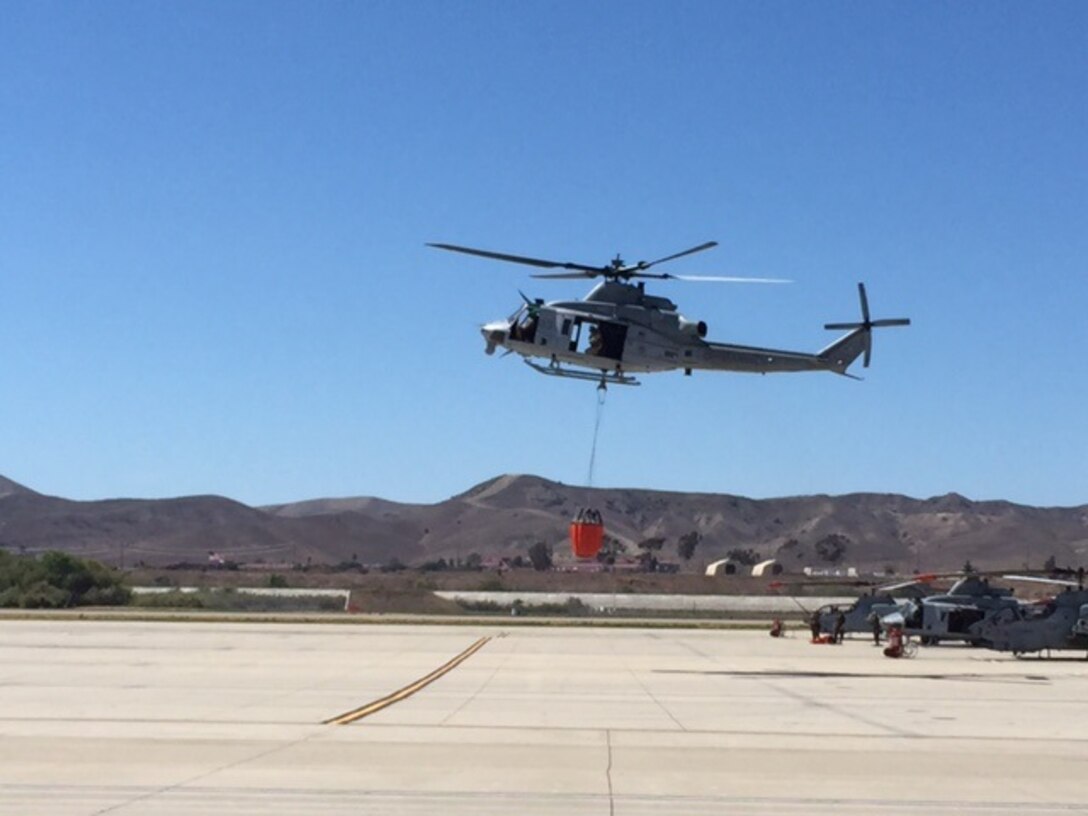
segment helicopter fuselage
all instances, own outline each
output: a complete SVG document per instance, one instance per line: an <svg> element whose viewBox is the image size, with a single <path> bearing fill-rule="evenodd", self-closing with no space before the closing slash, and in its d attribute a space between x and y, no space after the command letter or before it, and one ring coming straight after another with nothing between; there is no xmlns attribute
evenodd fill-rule
<svg viewBox="0 0 1088 816"><path fill-rule="evenodd" d="M1048 601L1004 610L979 622L971 629L980 643L990 649L1020 653L1037 652L1045 650L1088 650L1088 591L1067 586L1065 590Z"/></svg>
<svg viewBox="0 0 1088 816"><path fill-rule="evenodd" d="M447 243L428 243L432 248L559 272L539 273L532 277L552 279L604 279L582 301L529 301L507 320L491 322L481 328L488 355L500 347L523 356L525 362L540 373L586 380L638 385L631 373L681 370L690 375L695 369L760 373L814 371L827 371L847 376L847 368L862 354L865 368L870 364L872 328L910 325L907 318L871 320L864 283L858 284L862 321L825 324L825 328L849 331L817 354L710 342L706 340L706 323L685 319L669 299L645 294L645 279L746 283L786 283L782 279L679 275L649 271L655 267L717 247L717 241L709 241L653 260L628 264L618 255L604 266L552 260ZM547 364L535 363L534 358L547 359Z"/></svg>
<svg viewBox="0 0 1088 816"><path fill-rule="evenodd" d="M490 354L499 346L526 357L548 360L546 367L529 362L541 372L586 379L588 372L567 370L564 365L594 370L630 385L635 381L628 374L682 369L688 374L697 369L759 373L820 370L842 372L865 349L867 330L857 328L818 354L715 343L706 340L707 324L685 318L669 299L646 294L643 285L610 280L597 284L583 301L529 302L509 319L486 324L481 330Z"/></svg>

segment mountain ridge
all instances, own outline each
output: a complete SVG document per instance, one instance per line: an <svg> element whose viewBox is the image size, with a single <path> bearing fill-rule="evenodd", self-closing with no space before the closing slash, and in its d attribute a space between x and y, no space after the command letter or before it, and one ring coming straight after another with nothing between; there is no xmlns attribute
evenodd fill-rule
<svg viewBox="0 0 1088 816"><path fill-rule="evenodd" d="M502 474L435 504L402 503L372 496L319 498L255 508L222 496L193 496L164 499L110 499L86 502L46 496L0 476L0 548L24 552L59 549L108 561L156 565L206 562L210 551L239 562L291 563L386 562L418 563L439 558L460 559L474 552L485 558L522 555L538 540L553 546L560 561L568 558L567 525L579 507L594 506L602 512L607 530L633 554L641 540L665 538L664 558L675 560L675 541L684 534L699 533L700 543L690 569L740 548L779 559L787 569L849 565L871 570L957 569L967 560L980 567L1040 566L1049 557L1063 564L1088 562L1088 506L1037 507L1000 500L972 500L955 492L921 499L890 493L820 494L759 499L730 494L692 493L634 488L590 488L568 485L527 474Z"/></svg>

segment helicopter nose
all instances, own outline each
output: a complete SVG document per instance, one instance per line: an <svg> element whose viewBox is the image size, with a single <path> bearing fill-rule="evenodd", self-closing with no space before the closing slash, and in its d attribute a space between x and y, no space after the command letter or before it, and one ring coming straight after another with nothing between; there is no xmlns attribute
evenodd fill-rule
<svg viewBox="0 0 1088 816"><path fill-rule="evenodd" d="M496 347L504 344L509 334L509 324L505 321L495 321L481 327L481 333L485 340L486 344L485 353L490 355L494 353Z"/></svg>

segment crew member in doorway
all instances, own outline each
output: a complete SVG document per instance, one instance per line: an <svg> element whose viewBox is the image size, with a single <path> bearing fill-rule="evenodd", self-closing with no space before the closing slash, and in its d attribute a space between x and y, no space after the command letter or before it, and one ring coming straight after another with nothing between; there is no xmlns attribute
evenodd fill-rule
<svg viewBox="0 0 1088 816"><path fill-rule="evenodd" d="M600 330L596 325L590 327L589 336L589 344L587 348L587 354L599 357L603 349L603 338Z"/></svg>

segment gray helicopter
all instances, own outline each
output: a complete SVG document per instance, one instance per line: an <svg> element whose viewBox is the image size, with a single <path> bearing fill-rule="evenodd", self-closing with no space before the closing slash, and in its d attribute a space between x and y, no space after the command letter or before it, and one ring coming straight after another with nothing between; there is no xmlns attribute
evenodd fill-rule
<svg viewBox="0 0 1088 816"><path fill-rule="evenodd" d="M1063 587L1063 591L1047 601L1003 610L972 625L972 632L980 646L999 651L1010 651L1019 656L1026 653L1056 650L1084 650L1088 658L1088 590L1083 589L1083 583L1048 579L1033 579L1050 584Z"/></svg>
<svg viewBox="0 0 1088 816"><path fill-rule="evenodd" d="M942 641L957 641L980 645L981 639L976 629L977 625L1007 610L1018 611L1027 604L1015 598L1013 589L992 585L987 577L980 574L961 575L946 594L933 595L909 602L904 608L884 617L881 622L886 626L900 625L905 634L918 636L924 645L936 645ZM1000 576L1007 580L1016 580L1018 576Z"/></svg>
<svg viewBox="0 0 1088 816"><path fill-rule="evenodd" d="M954 640L971 642L975 639L969 630L972 625L998 610L1019 605L1011 589L992 586L987 579L976 575L960 577L947 593L928 597L911 602L903 609L884 617L882 621L886 626L901 625L905 634L919 636L923 644L934 645L943 640Z"/></svg>
<svg viewBox="0 0 1088 816"><path fill-rule="evenodd" d="M903 614L912 608L912 604L920 601L932 593L932 589L926 581L917 579L876 587L866 594L861 596L849 606L841 609L844 616L843 632L872 634L874 625L874 619L879 620L896 613ZM820 632L830 634L835 632L840 606L825 604L809 615L816 614Z"/></svg>
<svg viewBox="0 0 1088 816"><path fill-rule="evenodd" d="M857 379L846 370L862 354L865 368L870 365L872 328L910 325L909 318L871 320L864 284L858 284L862 321L825 324L825 328L849 332L816 354L719 343L706 341L707 323L684 318L670 299L646 294L643 279L733 282L784 283L780 279L674 275L647 271L654 266L713 248L718 242L711 241L656 260L627 264L618 256L606 266L565 263L442 243L427 244L434 248L541 268L569 270L564 272L532 275L544 279L602 279L583 300L546 302L521 295L525 302L511 317L486 324L481 329L488 355L500 347L521 355L529 366L545 375L626 385L640 384L632 374L682 369L686 376L697 370L760 373L826 371Z"/></svg>

